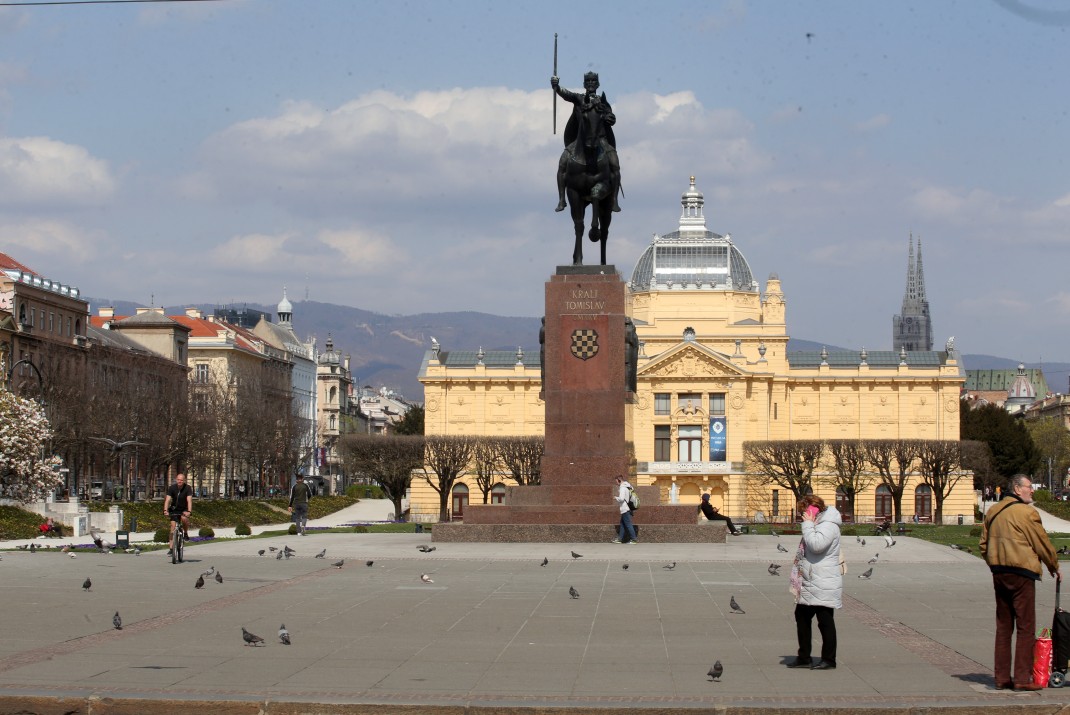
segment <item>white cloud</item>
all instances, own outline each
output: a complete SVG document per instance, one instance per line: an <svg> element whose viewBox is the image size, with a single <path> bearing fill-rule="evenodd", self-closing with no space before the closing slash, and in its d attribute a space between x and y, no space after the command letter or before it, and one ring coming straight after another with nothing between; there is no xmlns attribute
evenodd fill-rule
<svg viewBox="0 0 1070 715"><path fill-rule="evenodd" d="M0 138L0 206L19 207L46 205L51 208L100 205L111 198L115 189L115 183L107 163L90 155L85 148L44 137Z"/></svg>
<svg viewBox="0 0 1070 715"><path fill-rule="evenodd" d="M305 235L299 232L287 232L275 234L250 234L235 236L211 250L211 258L228 266L226 270L240 270L249 273L309 272L326 276L366 275L387 269L392 265L405 259L405 254L380 236L354 228L344 229L324 229L313 235Z"/></svg>
<svg viewBox="0 0 1070 715"><path fill-rule="evenodd" d="M95 251L100 249L105 237L101 232L88 230L66 222L50 219L33 219L24 221L8 223L0 223L0 249L33 267L33 261L29 254L67 261L73 259L79 261L88 259Z"/></svg>
<svg viewBox="0 0 1070 715"><path fill-rule="evenodd" d="M892 120L889 115L882 113L869 118L854 125L854 129L859 132L870 132L878 130L890 125Z"/></svg>

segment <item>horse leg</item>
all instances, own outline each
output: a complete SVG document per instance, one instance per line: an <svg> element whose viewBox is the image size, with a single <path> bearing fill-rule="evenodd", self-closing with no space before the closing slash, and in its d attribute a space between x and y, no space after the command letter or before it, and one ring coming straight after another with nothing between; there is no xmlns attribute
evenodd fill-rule
<svg viewBox="0 0 1070 715"><path fill-rule="evenodd" d="M574 225L575 240L573 258L573 265L578 266L583 265L582 238L584 226L584 215L585 205L579 196L578 192L570 188L568 191L568 202Z"/></svg>
<svg viewBox="0 0 1070 715"><path fill-rule="evenodd" d="M591 242L599 242L601 234L600 221L602 201L594 201L591 203L592 211L591 227L588 235Z"/></svg>
<svg viewBox="0 0 1070 715"><path fill-rule="evenodd" d="M607 265L606 246L607 246L609 226L610 226L612 215L610 212L613 204L607 201L603 204L606 208L605 214L601 222L600 249L600 253L601 265Z"/></svg>

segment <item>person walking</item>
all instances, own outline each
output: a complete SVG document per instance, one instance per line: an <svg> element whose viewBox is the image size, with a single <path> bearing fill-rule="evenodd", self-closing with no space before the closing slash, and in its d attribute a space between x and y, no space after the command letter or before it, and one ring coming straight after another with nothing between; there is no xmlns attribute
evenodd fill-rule
<svg viewBox="0 0 1070 715"><path fill-rule="evenodd" d="M633 487L619 474L615 479L618 488L618 492L615 498L620 510L620 520L618 528L618 536L612 543L626 543L633 544L638 543L637 536L632 521L632 511L630 503L630 495Z"/></svg>
<svg viewBox="0 0 1070 715"><path fill-rule="evenodd" d="M983 522L979 551L992 572L996 604L996 626L994 652L994 676L996 688L1028 691L1039 690L1046 686L1033 684L1033 654L1036 626L1035 601L1035 586L1042 576L1041 563L1060 584L1062 577L1057 554L1044 528L1038 510L1029 507L1033 502L1033 487L1029 476L1018 474L1011 479L1000 500L990 508ZM1011 641L1015 630L1017 632L1012 671Z"/></svg>
<svg viewBox="0 0 1070 715"><path fill-rule="evenodd" d="M801 528L802 534L790 577L790 590L796 598L795 617L798 642L797 657L786 665L790 668L809 668L813 670L835 669L837 661L837 637L833 610L842 607L843 574L845 570L840 551L840 527L842 520L840 513L833 507L826 506L821 498L811 494L803 497L797 504L802 519ZM811 656L812 640L812 621L816 617L822 640L820 661L813 661Z"/></svg>
<svg viewBox="0 0 1070 715"><path fill-rule="evenodd" d="M294 515L294 520L297 526L298 535L305 535L305 528L307 520L309 502L312 496L312 489L304 480L304 476L300 473L296 474L295 482L291 489L289 501L289 512Z"/></svg>

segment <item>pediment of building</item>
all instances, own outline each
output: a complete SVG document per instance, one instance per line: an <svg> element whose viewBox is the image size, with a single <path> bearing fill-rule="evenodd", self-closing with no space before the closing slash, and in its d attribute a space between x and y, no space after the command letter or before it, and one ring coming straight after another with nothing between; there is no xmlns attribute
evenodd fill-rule
<svg viewBox="0 0 1070 715"><path fill-rule="evenodd" d="M746 374L723 355L695 343L688 342L679 345L664 352L640 367L637 374L641 378L723 378L727 379L740 377Z"/></svg>

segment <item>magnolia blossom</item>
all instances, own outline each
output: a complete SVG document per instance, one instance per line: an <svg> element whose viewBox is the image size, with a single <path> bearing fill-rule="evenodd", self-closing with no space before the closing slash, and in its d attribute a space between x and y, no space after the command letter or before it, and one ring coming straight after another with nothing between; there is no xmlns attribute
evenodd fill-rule
<svg viewBox="0 0 1070 715"><path fill-rule="evenodd" d="M35 402L21 398L0 387L0 497L17 500L24 503L40 497L44 492L54 489L61 480L57 470L62 462L58 456L45 456L45 449L52 436L52 431L42 407Z"/></svg>

